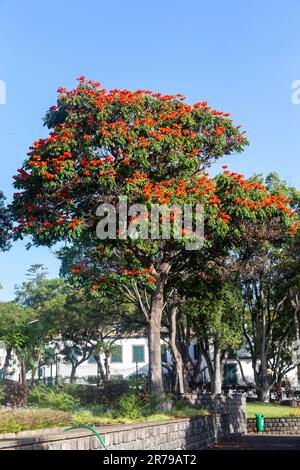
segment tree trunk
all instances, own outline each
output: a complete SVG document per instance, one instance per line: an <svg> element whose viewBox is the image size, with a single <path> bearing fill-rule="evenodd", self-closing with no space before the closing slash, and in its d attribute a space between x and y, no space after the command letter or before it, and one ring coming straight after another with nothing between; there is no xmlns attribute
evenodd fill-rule
<svg viewBox="0 0 300 470"><path fill-rule="evenodd" d="M97 364L97 369L98 375L100 379L100 383L101 382L104 384L106 381L106 377L102 363L100 356L100 354L94 354L95 359Z"/></svg>
<svg viewBox="0 0 300 470"><path fill-rule="evenodd" d="M26 383L26 367L25 362L22 358L19 362L20 373L19 374L19 382L21 385L25 385Z"/></svg>
<svg viewBox="0 0 300 470"><path fill-rule="evenodd" d="M70 383L74 383L75 381L75 377L77 368L77 364L73 364L72 362L71 368Z"/></svg>
<svg viewBox="0 0 300 470"><path fill-rule="evenodd" d="M257 392L258 399L261 403L262 402L268 403L270 399L270 388L269 386L267 387L262 386Z"/></svg>
<svg viewBox="0 0 300 470"><path fill-rule="evenodd" d="M215 343L214 348L214 369L213 373L212 392L214 394L221 394L222 392L222 387L221 366L221 358L220 349Z"/></svg>
<svg viewBox="0 0 300 470"><path fill-rule="evenodd" d="M193 365L190 355L191 333L191 326L190 319L188 315L184 316L180 315L180 318L177 317L177 330L178 332L176 346L177 344L177 350L179 351L181 359L183 379L183 387L186 392L189 390L190 378L191 369L191 365Z"/></svg>
<svg viewBox="0 0 300 470"><path fill-rule="evenodd" d="M31 372L31 376L30 385L33 386L34 384L35 376L37 369L37 368L35 365L33 368L32 366Z"/></svg>
<svg viewBox="0 0 300 470"><path fill-rule="evenodd" d="M161 322L163 307L164 280L159 278L156 288L152 295L151 302L150 314L148 322L148 332L149 354L149 379L150 391L158 393L163 393L162 363L161 358Z"/></svg>
<svg viewBox="0 0 300 470"><path fill-rule="evenodd" d="M211 385L211 389L213 384L214 376L214 369L212 363L210 351L210 347L209 343L202 338L198 338L199 343L200 351L202 355L203 356L207 367L209 378Z"/></svg>
<svg viewBox="0 0 300 470"><path fill-rule="evenodd" d="M12 355L12 348L10 347L8 347L6 351L5 361L3 366L2 373L2 378L5 379L8 373L8 369L9 369L10 362Z"/></svg>
<svg viewBox="0 0 300 470"><path fill-rule="evenodd" d="M261 353L260 376L260 386L258 392L258 397L260 401L265 402L269 402L270 394L270 390L269 375L267 374L268 364L267 356L266 351L266 337L265 330L264 315L263 318L262 332L261 349Z"/></svg>
<svg viewBox="0 0 300 470"><path fill-rule="evenodd" d="M107 384L110 380L110 372L109 361L110 353L105 353L104 363L105 367L105 381Z"/></svg>
<svg viewBox="0 0 300 470"><path fill-rule="evenodd" d="M178 307L175 305L173 305L169 316L170 336L170 344L173 357L174 364L176 372L176 382L175 387L176 391L182 394L185 392L183 372L183 364L181 355L177 347L176 342L176 320Z"/></svg>
<svg viewBox="0 0 300 470"><path fill-rule="evenodd" d="M160 341L161 339L160 332L160 325L157 319L152 319L149 323L148 339L149 345L149 369L150 391L155 392L162 393L163 391L162 366L161 359Z"/></svg>

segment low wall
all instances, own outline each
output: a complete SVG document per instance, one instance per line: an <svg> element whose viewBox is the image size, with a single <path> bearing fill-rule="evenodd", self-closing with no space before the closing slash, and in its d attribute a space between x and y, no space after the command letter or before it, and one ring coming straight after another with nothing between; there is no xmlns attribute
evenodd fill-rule
<svg viewBox="0 0 300 470"><path fill-rule="evenodd" d="M193 408L205 409L213 413L222 414L228 414L229 424L229 432L232 433L245 434L247 431L247 424L246 401L245 397L239 394L235 394L230 396L226 395L201 394L185 394L184 397Z"/></svg>
<svg viewBox="0 0 300 470"><path fill-rule="evenodd" d="M259 434L300 434L300 417L289 417L285 418L265 418L264 422L264 426L265 430L263 432L259 432ZM257 433L256 428L256 418L247 418L247 433L252 434Z"/></svg>
<svg viewBox="0 0 300 470"><path fill-rule="evenodd" d="M229 426L228 415L215 415L178 419L170 421L161 421L138 424L111 426L103 426L96 429L99 433L110 450L192 450L203 449L212 443L219 441L229 436ZM36 431L13 434L0 435L0 450L103 450L103 447L97 437L88 430L73 430L65 432L61 430L51 431Z"/></svg>

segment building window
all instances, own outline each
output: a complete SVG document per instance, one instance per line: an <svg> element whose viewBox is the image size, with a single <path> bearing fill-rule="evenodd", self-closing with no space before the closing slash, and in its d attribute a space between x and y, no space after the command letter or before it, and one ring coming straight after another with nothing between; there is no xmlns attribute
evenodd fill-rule
<svg viewBox="0 0 300 470"><path fill-rule="evenodd" d="M224 367L224 384L227 385L236 385L237 383L236 365L234 364L225 364Z"/></svg>
<svg viewBox="0 0 300 470"><path fill-rule="evenodd" d="M122 346L120 345L116 345L114 346L114 350L111 354L111 362L114 363L121 363L123 362L122 355Z"/></svg>
<svg viewBox="0 0 300 470"><path fill-rule="evenodd" d="M144 353L144 346L142 345L134 345L132 348L132 362L139 363L145 362Z"/></svg>

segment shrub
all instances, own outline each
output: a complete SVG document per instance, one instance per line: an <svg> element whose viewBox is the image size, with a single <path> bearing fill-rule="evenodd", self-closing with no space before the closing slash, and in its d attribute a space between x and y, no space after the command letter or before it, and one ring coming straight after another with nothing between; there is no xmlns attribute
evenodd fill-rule
<svg viewBox="0 0 300 470"><path fill-rule="evenodd" d="M87 383L92 384L97 384L98 382L99 381L97 376L88 376L87 379Z"/></svg>
<svg viewBox="0 0 300 470"><path fill-rule="evenodd" d="M38 409L16 409L12 411L14 412L0 411L0 434L5 433L13 433L22 431L57 427L63 427L72 424L72 416L65 412L46 409L42 410Z"/></svg>
<svg viewBox="0 0 300 470"><path fill-rule="evenodd" d="M121 398L129 393L129 385L127 381L117 383L111 382L100 388L101 403L107 408L111 408L113 406L117 406Z"/></svg>
<svg viewBox="0 0 300 470"><path fill-rule="evenodd" d="M120 399L119 406L121 414L125 417L132 420L138 419L142 416L143 406L140 399L139 399L137 395L133 394L130 395L125 395Z"/></svg>
<svg viewBox="0 0 300 470"><path fill-rule="evenodd" d="M132 390L137 390L135 389L141 390L147 388L148 381L148 377L144 374L140 374L136 375L137 374L131 374L133 375L129 376L128 381L129 388Z"/></svg>
<svg viewBox="0 0 300 470"><path fill-rule="evenodd" d="M146 406L147 410L150 414L156 413L160 408L163 402L165 401L166 397L161 395L154 392L149 392L147 398L147 402Z"/></svg>
<svg viewBox="0 0 300 470"><path fill-rule="evenodd" d="M101 402L101 391L98 386L79 384L66 384L62 388L66 393L79 400L81 405L100 404Z"/></svg>
<svg viewBox="0 0 300 470"><path fill-rule="evenodd" d="M74 410L79 407L79 400L70 395L63 390L59 387L54 387L38 386L33 388L30 392L29 397L29 403L34 404L40 407L48 407L56 409L62 411L70 411Z"/></svg>
<svg viewBox="0 0 300 470"><path fill-rule="evenodd" d="M3 385L3 393L4 397L3 398L4 404L11 406L14 408L21 407L27 403L28 395L28 390L27 386L14 381L6 380Z"/></svg>
<svg viewBox="0 0 300 470"><path fill-rule="evenodd" d="M179 411L181 411L185 409L186 407L187 409L187 402L186 404L185 400L180 399L175 401L173 406L174 410Z"/></svg>
<svg viewBox="0 0 300 470"><path fill-rule="evenodd" d="M80 384L66 384L61 387L67 393L80 401L81 405L98 404L103 406L107 409L118 405L119 401L121 397L129 392L129 385L127 381L120 382L110 382L106 384L101 386L88 385Z"/></svg>

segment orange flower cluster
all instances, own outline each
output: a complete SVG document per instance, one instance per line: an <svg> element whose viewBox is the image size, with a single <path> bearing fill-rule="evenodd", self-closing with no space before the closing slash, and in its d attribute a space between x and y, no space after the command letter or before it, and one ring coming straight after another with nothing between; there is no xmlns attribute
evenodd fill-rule
<svg viewBox="0 0 300 470"><path fill-rule="evenodd" d="M145 173L140 173L136 172L138 173L134 173L132 177L125 178L125 181L128 182L133 183L135 184L139 182L138 180L149 180L148 175Z"/></svg>
<svg viewBox="0 0 300 470"><path fill-rule="evenodd" d="M193 194L200 196L201 198L205 197L211 204L215 205L221 202L215 193L216 191L214 180L209 178L207 174L199 176L197 176L188 182L180 179L172 179L155 183L151 182L147 174L145 173L134 173L132 177L126 179L126 181L138 186L142 183L143 186L141 190L146 199L150 199L154 202L166 204L174 200L174 197L187 198Z"/></svg>
<svg viewBox="0 0 300 470"><path fill-rule="evenodd" d="M289 228L290 233L292 236L296 234L295 233L299 230L300 230L300 223L298 223L300 222L296 223Z"/></svg>
<svg viewBox="0 0 300 470"><path fill-rule="evenodd" d="M179 94L171 95L165 95L147 90L140 90L134 91L113 89L108 92L104 89L99 89L100 84L97 82L89 81L80 77L80 87L74 89L69 91L64 88L58 88L60 95L59 100L63 101L77 94L84 94L91 99L96 108L101 109L112 103L117 102L124 105L128 105L134 103L138 103L148 97L156 100L161 103L161 112L154 117L151 109L141 118L136 118L130 123L120 120L113 122L102 122L99 132L106 136L110 136L110 132L117 128L119 133L125 135L129 128L138 128L142 125L146 125L151 128L157 126L156 130L150 129L148 135L153 137L157 140L161 140L164 135L169 135L180 136L184 134L188 135L191 131L184 129L182 117L198 109L205 111L209 111L212 116L219 117L225 119L231 114L214 110L206 104L207 102L196 103L192 106L183 103L185 97ZM226 128L223 126L217 126L214 133L221 135L225 134ZM166 112L164 112L163 102L174 101L174 109L170 109L166 106ZM94 123L94 118L89 115L88 122ZM165 125L167 119L171 122L172 126ZM164 124L163 126L159 126L159 121ZM178 120L182 122L173 122Z"/></svg>
<svg viewBox="0 0 300 470"><path fill-rule="evenodd" d="M290 216L294 214L292 210L288 206L289 199L285 197L277 195L272 195L268 194L262 197L256 202L250 200L246 197L239 198L235 198L232 202L246 206L254 210L258 210L262 208L265 208L269 206L276 206L280 210Z"/></svg>
<svg viewBox="0 0 300 470"><path fill-rule="evenodd" d="M71 219L70 223L68 225L69 228L76 228L78 225L83 223L82 219Z"/></svg>
<svg viewBox="0 0 300 470"><path fill-rule="evenodd" d="M118 272L114 270L110 273L115 277L101 276L102 277L93 276L93 280L102 283L102 285L100 284L93 284L91 287L92 290L98 290L102 288L104 283L107 285L112 285L111 283L117 278L113 275L120 273L118 274L124 275L129 277L133 277L141 275L146 275L145 280L150 284L154 284L156 280L157 279L153 276L148 275L153 273L151 269L139 269L130 270L122 269L118 271ZM76 274L82 272L82 268L80 265L79 269L75 268L73 268L72 272Z"/></svg>
<svg viewBox="0 0 300 470"><path fill-rule="evenodd" d="M59 225L67 223L68 228L76 228L79 224L83 223L82 219L73 219L69 216L63 214L55 214L56 219L51 221L40 222L37 216L29 216L26 220L22 219L18 220L19 225L13 228L15 231L19 231L27 227L33 227L34 223L37 228L38 232L43 232L48 229L54 227L55 225ZM34 210L34 206L30 206L30 211Z"/></svg>
<svg viewBox="0 0 300 470"><path fill-rule="evenodd" d="M223 212L221 212L218 214L221 219L226 223L228 223L231 217L230 216L230 215Z"/></svg>
<svg viewBox="0 0 300 470"><path fill-rule="evenodd" d="M82 263L78 263L71 268L71 272L75 274L91 274L92 271L88 268Z"/></svg>
<svg viewBox="0 0 300 470"><path fill-rule="evenodd" d="M227 170L223 172L230 178L240 185L247 191L247 190L256 189L266 190L267 188L266 186L255 182L248 182L248 181L244 179L244 175L235 172L231 172ZM223 168L227 168L226 164Z"/></svg>
<svg viewBox="0 0 300 470"><path fill-rule="evenodd" d="M198 109L201 108L205 110L211 110L211 114L218 116L229 117L230 115L230 113L225 113L220 111L214 110L209 106L208 106L206 101L202 101L204 102L199 102L194 104L193 107L194 109Z"/></svg>
<svg viewBox="0 0 300 470"><path fill-rule="evenodd" d="M225 126L221 126L217 127L214 131L216 134L221 136L224 135L226 128Z"/></svg>
<svg viewBox="0 0 300 470"><path fill-rule="evenodd" d="M152 274L152 269L133 270L131 270L121 269L119 272L127 276L135 276L139 275Z"/></svg>

